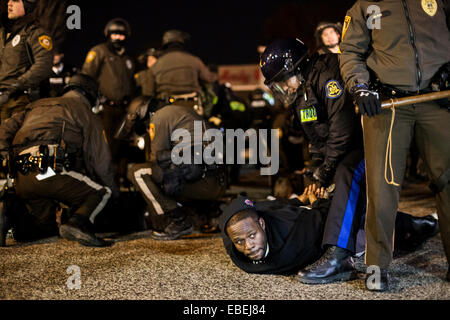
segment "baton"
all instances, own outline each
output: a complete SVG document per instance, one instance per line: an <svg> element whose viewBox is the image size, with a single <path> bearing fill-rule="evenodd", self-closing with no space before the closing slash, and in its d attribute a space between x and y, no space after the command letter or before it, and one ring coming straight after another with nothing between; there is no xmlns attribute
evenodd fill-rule
<svg viewBox="0 0 450 320"><path fill-rule="evenodd" d="M448 98L450 97L450 90L446 90L444 91L440 91L424 94L399 98L393 98L388 100L382 101L381 106L382 109L388 109L394 107L398 107L408 105L437 100ZM359 108L356 104L355 108L355 112L359 114Z"/></svg>

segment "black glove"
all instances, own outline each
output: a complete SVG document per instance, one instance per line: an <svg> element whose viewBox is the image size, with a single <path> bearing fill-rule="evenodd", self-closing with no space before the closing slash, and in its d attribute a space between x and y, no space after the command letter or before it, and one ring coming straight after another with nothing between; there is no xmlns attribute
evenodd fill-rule
<svg viewBox="0 0 450 320"><path fill-rule="evenodd" d="M430 83L430 87L432 91L441 91L450 89L449 81L450 79L450 62L445 63L432 78Z"/></svg>
<svg viewBox="0 0 450 320"><path fill-rule="evenodd" d="M321 186L325 187L329 186L330 183L334 175L335 171L335 163L325 161L322 165L315 169L315 170L313 174L313 179L319 182Z"/></svg>
<svg viewBox="0 0 450 320"><path fill-rule="evenodd" d="M359 108L361 114L363 115L367 114L367 116L371 117L380 114L382 110L381 107L381 102L379 98L378 92L369 90L368 86L365 84L359 84L354 87L351 90L352 95L355 103Z"/></svg>

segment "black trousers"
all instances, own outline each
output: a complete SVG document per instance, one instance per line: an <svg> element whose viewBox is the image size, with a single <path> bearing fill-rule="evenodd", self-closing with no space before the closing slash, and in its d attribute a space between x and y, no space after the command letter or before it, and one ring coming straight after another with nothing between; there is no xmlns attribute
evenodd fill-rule
<svg viewBox="0 0 450 320"><path fill-rule="evenodd" d="M366 186L364 156L364 151L360 149L351 152L341 160L336 170L335 177L335 190L326 222L322 244L337 246L348 250L355 253L357 234L360 228L364 227L364 219L366 203Z"/></svg>
<svg viewBox="0 0 450 320"><path fill-rule="evenodd" d="M26 175L18 174L15 185L16 195L26 206L25 212L20 211L19 215L12 219L17 222L15 226L17 236L15 240L30 240L58 234L56 220L56 211L60 203L65 205L70 208L70 214L80 214L90 218L91 222L94 223L94 219L104 207L111 196L111 192L109 188L101 186L82 174L72 171L59 173L40 182L36 177L38 172L31 172Z"/></svg>

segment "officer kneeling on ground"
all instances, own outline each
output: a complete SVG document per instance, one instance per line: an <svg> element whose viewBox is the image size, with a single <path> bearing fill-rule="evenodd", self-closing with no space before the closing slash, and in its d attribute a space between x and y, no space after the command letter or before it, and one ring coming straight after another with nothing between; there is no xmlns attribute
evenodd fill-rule
<svg viewBox="0 0 450 320"><path fill-rule="evenodd" d="M180 100L171 105L164 106L151 115L150 120L149 132L151 140L149 162L133 166L128 173L128 178L140 192L147 203L150 216L154 221L152 237L157 240L174 240L193 231L193 226L181 204L187 201L198 200L215 201L225 192L225 178L223 165L207 165L203 163L197 165L193 162L176 165L172 162L172 149L184 143L183 152L190 148L192 157L197 148L203 149L204 145L195 146L194 130L196 121L202 128L206 128L206 123L201 116L197 114L193 107L196 101ZM191 138L190 142L182 141L172 141L171 136L178 129L184 129L189 133Z"/></svg>
<svg viewBox="0 0 450 320"><path fill-rule="evenodd" d="M27 208L26 213L12 212L2 212L2 222L6 215L16 233L16 239L29 240L54 235L57 228L55 214L60 203L68 207L67 214L60 217L59 230L60 236L71 241L75 241L87 246L105 246L109 243L96 237L93 231L93 225L96 215L102 210L112 194L116 196L118 191L114 183L109 147L105 139L100 119L90 111L98 99L96 82L88 76L76 73L71 79L62 97L42 99L28 105L24 111L16 114L0 125L0 150L12 149L12 166L16 168L14 186L17 197L25 203ZM2 234L8 229L3 227Z"/></svg>

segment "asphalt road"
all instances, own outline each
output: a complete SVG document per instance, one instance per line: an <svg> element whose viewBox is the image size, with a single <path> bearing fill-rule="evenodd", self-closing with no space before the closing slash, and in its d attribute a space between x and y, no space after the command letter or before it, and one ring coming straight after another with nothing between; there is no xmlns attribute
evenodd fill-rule
<svg viewBox="0 0 450 320"><path fill-rule="evenodd" d="M416 252L398 257L393 261L391 273L393 277L391 291L384 293L373 293L365 290L363 280L359 279L350 282L316 286L300 284L294 276L256 275L247 274L234 266L224 250L221 239L218 234L208 236L200 235L175 241L155 241L148 237L149 231L119 237L112 235L115 244L109 248L89 248L54 237L31 243L19 244L8 238L8 247L0 249L0 299L53 300L108 300L112 299L143 300L357 300L405 300L450 300L450 283L443 280L447 271L447 266L439 234L428 241ZM401 207L424 214L433 212L433 201L421 185L417 189L402 199ZM364 271L363 259L357 259L359 271Z"/></svg>

